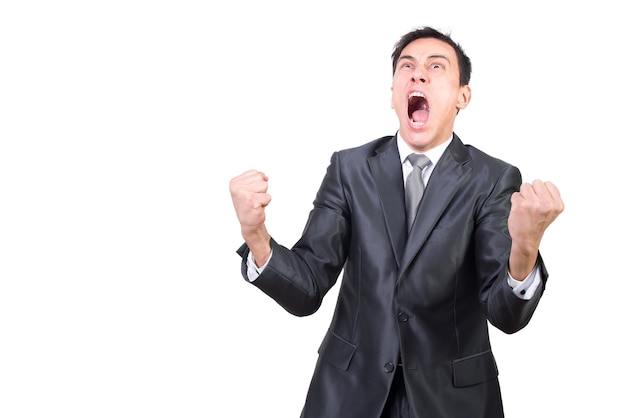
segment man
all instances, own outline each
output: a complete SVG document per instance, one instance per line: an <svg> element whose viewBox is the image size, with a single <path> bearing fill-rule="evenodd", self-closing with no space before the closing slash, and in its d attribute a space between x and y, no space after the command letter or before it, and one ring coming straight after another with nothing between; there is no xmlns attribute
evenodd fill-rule
<svg viewBox="0 0 626 418"><path fill-rule="evenodd" d="M408 33L397 42L393 54L392 106L400 122L396 135L380 138L356 148L334 152L301 239L290 249L276 243L265 227L265 207L270 203L267 176L252 169L230 180L230 191L245 243L238 251L243 258L242 275L295 316L313 314L343 270L341 287L331 325L319 348L319 357L301 416L307 418L417 417L422 418L495 418L504 416L497 369L490 345L487 321L506 333L514 333L528 324L542 295L548 275L538 249L545 230L565 208L556 187L549 182L522 183L519 169L463 143L453 131L456 114L469 104L471 63L460 46L445 34L425 26ZM414 220L406 214L416 209L405 205L405 186L419 176L426 186ZM420 175L411 176L412 167L406 158L414 152L429 157Z"/></svg>

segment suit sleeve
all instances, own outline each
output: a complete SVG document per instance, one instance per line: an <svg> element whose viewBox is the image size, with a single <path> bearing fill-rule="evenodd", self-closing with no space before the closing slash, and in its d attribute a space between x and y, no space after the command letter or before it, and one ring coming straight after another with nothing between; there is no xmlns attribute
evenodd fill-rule
<svg viewBox="0 0 626 418"><path fill-rule="evenodd" d="M253 284L272 298L287 311L297 316L309 315L317 311L321 305L323 298L336 282L345 262L350 236L350 220L348 204L343 192L340 173L339 154L335 152L319 189L302 235L296 244L290 249L271 239L273 255L263 271ZM245 279L247 274L246 259L249 250L245 244L237 251L242 258L242 273Z"/></svg>
<svg viewBox="0 0 626 418"><path fill-rule="evenodd" d="M525 327L533 315L544 290L548 274L540 254L538 254L537 266L543 281L531 299L525 300L518 297L514 294L508 282L508 262L511 246L511 240L508 230L508 217L510 210L510 198L512 193L519 190L521 183L521 174L517 168L508 166L503 172L483 206L480 208L475 236L476 250L476 263L478 274L482 279L480 291L480 299L484 305L487 317L491 324L506 333L514 333Z"/></svg>

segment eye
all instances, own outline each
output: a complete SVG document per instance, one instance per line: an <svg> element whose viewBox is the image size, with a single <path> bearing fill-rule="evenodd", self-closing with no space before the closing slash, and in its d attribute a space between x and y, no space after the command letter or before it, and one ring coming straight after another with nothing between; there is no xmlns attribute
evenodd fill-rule
<svg viewBox="0 0 626 418"><path fill-rule="evenodd" d="M413 67L412 63L411 63L407 61L406 61L402 63L401 64L401 68L407 69L411 69Z"/></svg>
<svg viewBox="0 0 626 418"><path fill-rule="evenodd" d="M444 66L440 63L434 63L430 65L430 68L437 70L442 69L444 69Z"/></svg>

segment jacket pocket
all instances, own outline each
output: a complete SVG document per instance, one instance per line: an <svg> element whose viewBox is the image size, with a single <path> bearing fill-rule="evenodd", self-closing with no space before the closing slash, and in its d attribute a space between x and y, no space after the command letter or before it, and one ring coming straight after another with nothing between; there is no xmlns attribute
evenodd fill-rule
<svg viewBox="0 0 626 418"><path fill-rule="evenodd" d="M356 346L329 331L326 335L319 348L318 353L322 359L340 369L345 371L348 369L353 356L356 350Z"/></svg>
<svg viewBox="0 0 626 418"><path fill-rule="evenodd" d="M453 385L456 387L465 387L484 382L497 377L498 373L497 366L491 350L487 351L459 359L453 360L452 364L453 374Z"/></svg>

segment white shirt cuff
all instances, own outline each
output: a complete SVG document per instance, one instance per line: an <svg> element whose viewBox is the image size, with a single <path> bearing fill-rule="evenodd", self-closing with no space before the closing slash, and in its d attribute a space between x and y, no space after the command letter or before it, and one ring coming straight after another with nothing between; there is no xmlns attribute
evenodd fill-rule
<svg viewBox="0 0 626 418"><path fill-rule="evenodd" d="M536 265L535 267L527 277L523 281L519 281L512 278L510 274L508 274L508 283L511 287L515 295L521 299L528 300L532 298L535 292L541 283L542 279L540 271Z"/></svg>
<svg viewBox="0 0 626 418"><path fill-rule="evenodd" d="M252 282L258 278L263 271L267 265L272 256L273 252L271 252L266 263L262 267L258 267L251 252L249 252L247 259L247 276L249 281Z"/></svg>

